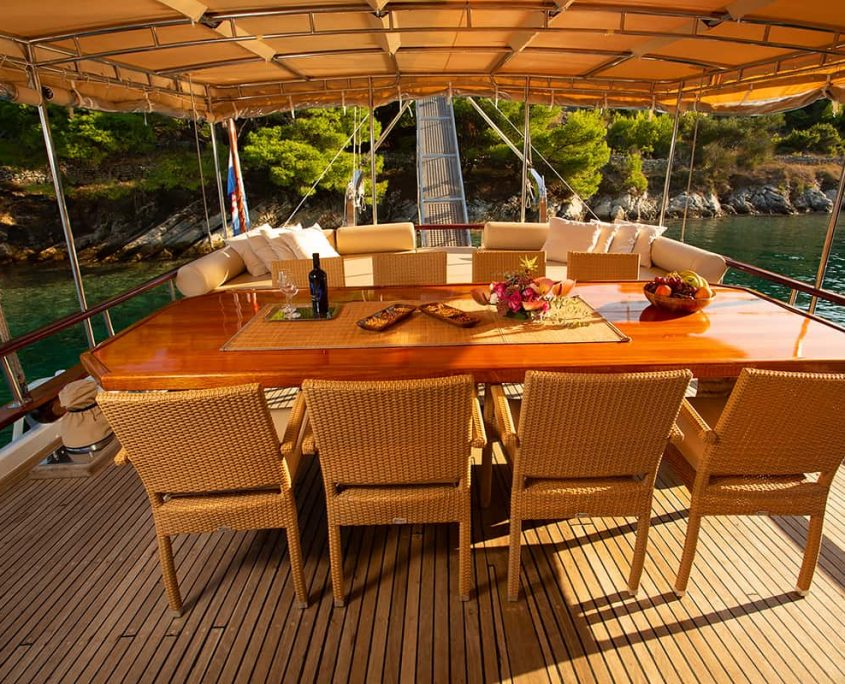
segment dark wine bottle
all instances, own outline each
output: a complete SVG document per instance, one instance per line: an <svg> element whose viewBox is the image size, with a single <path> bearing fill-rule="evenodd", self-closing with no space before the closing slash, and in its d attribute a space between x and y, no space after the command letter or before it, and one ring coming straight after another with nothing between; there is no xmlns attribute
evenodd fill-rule
<svg viewBox="0 0 845 684"><path fill-rule="evenodd" d="M326 273L320 268L320 260L319 253L312 253L313 267L308 276L312 305L313 315L317 317L323 318L327 316L329 309L327 277Z"/></svg>

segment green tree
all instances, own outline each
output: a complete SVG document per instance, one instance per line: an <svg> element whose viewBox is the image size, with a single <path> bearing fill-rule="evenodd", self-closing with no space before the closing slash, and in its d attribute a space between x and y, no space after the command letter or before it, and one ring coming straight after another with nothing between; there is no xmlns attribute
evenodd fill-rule
<svg viewBox="0 0 845 684"><path fill-rule="evenodd" d="M116 114L85 110L81 110L66 116L54 118L57 148L61 157L89 166L97 166L110 157L126 154L141 154L149 152L155 147L156 137L153 128L147 125L142 116L135 114Z"/></svg>
<svg viewBox="0 0 845 684"><path fill-rule="evenodd" d="M778 133L783 125L783 114L757 116L710 116L700 115L696 154L695 171L696 186L724 193L730 188L730 178L738 173L752 171L772 158ZM686 142L692 137L686 134L686 129L690 128L695 119L691 116L685 123L681 158L689 159L689 149Z"/></svg>
<svg viewBox="0 0 845 684"><path fill-rule="evenodd" d="M536 147L562 176L573 190L586 199L597 191L602 178L602 169L610 159L610 149L606 142L606 125L602 114L597 110L581 109L563 114L563 124L547 128L547 131L536 136L531 135Z"/></svg>
<svg viewBox="0 0 845 684"><path fill-rule="evenodd" d="M240 153L246 168L264 171L272 184L292 191L303 196L329 165L338 150L342 150L317 187L325 190L343 192L350 178L353 168L353 154L351 145L343 147L354 128L354 115L350 108L345 114L341 108L309 109L298 113L295 118L286 115L279 124L265 127L249 132ZM377 154L376 161L377 172L383 169L383 158ZM380 196L386 190L387 182L378 183ZM376 120L375 131L376 138L380 135L382 125ZM368 129L366 123L359 131L363 136Z"/></svg>
<svg viewBox="0 0 845 684"><path fill-rule="evenodd" d="M843 148L843 141L836 127L831 122L815 123L807 129L793 130L778 140L777 145L778 151L788 153L794 152L798 153L802 152L832 155L840 153Z"/></svg>
<svg viewBox="0 0 845 684"><path fill-rule="evenodd" d="M530 128L532 144L540 152L575 191L586 198L595 193L601 180L601 169L609 160L610 150L605 141L606 129L603 117L597 110L579 110L568 112L561 107L535 105L530 108ZM519 158L480 117L469 104L456 100L456 121L462 158L465 167L479 166L487 168L506 169L511 173L517 173L522 166ZM505 101L499 103L498 112L490 101L483 100L478 103L499 126L515 147L521 151L523 147L522 132L524 118L524 103ZM535 156L533 161L536 168L550 178L543 161ZM556 183L549 180L549 187L555 187Z"/></svg>
<svg viewBox="0 0 845 684"><path fill-rule="evenodd" d="M615 113L608 128L607 141L611 148L616 151L628 153L636 151L646 156L666 157L670 146L673 127L673 117L668 115L642 111L632 113L621 112Z"/></svg>
<svg viewBox="0 0 845 684"><path fill-rule="evenodd" d="M620 165L620 169L622 180L622 188L629 191L633 190L638 193L642 193L648 188L648 182L646 177L643 172L642 156L637 152L631 152L625 156Z"/></svg>

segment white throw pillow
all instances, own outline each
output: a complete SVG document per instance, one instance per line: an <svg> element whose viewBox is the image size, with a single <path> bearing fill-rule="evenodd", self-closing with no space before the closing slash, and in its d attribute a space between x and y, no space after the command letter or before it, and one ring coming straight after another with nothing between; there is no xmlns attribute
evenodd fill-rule
<svg viewBox="0 0 845 684"><path fill-rule="evenodd" d="M608 250L609 253L630 253L634 251L634 247L636 243L638 230L636 225L621 223L616 225L616 230Z"/></svg>
<svg viewBox="0 0 845 684"><path fill-rule="evenodd" d="M272 234L272 230L269 224L264 224L256 229L252 230L247 233L248 244L250 248L262 263L267 270L270 271L272 262L277 258L274 250L268 238Z"/></svg>
<svg viewBox="0 0 845 684"><path fill-rule="evenodd" d="M600 227L600 233L593 251L597 253L605 253L609 251L610 246L612 243L618 226L615 224L603 222L596 222Z"/></svg>
<svg viewBox="0 0 845 684"><path fill-rule="evenodd" d="M652 242L666 231L666 227L643 224L632 223L627 225L634 226L637 230L637 237L636 242L632 251L636 252L640 254L640 266L646 268L652 267L651 250Z"/></svg>
<svg viewBox="0 0 845 684"><path fill-rule="evenodd" d="M325 258L340 257L339 253L333 248L324 234L321 229L312 227L297 231L291 231L288 243L296 255L296 258L305 259L311 259L314 253L319 253L321 258Z"/></svg>
<svg viewBox="0 0 845 684"><path fill-rule="evenodd" d="M566 263L567 256L570 251L585 252L593 251L601 230L599 225L572 221L552 216L549 223L549 235L542 249L546 252L546 259Z"/></svg>
<svg viewBox="0 0 845 684"><path fill-rule="evenodd" d="M248 272L253 276L259 276L267 274L269 270L261 259L256 254L250 244L249 240L249 236L253 231L249 231L225 240L226 244L234 249L242 259ZM259 229L253 229L257 232Z"/></svg>
<svg viewBox="0 0 845 684"><path fill-rule="evenodd" d="M291 260L299 258L294 250L291 238L292 234L301 231L301 226L297 224L295 225L282 228L269 229L262 231L270 247L273 251L275 261L284 260Z"/></svg>

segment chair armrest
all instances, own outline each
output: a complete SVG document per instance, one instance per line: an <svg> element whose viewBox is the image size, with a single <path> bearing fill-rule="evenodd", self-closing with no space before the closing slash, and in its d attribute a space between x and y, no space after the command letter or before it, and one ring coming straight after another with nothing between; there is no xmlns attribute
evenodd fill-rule
<svg viewBox="0 0 845 684"><path fill-rule="evenodd" d="M114 463L119 466L126 465L129 461L128 455L125 449L121 447L117 454L114 457Z"/></svg>
<svg viewBox="0 0 845 684"><path fill-rule="evenodd" d="M482 416L480 404L477 397L474 397L472 407L472 428L471 445L475 448L482 448L486 446L487 442L487 437Z"/></svg>
<svg viewBox="0 0 845 684"><path fill-rule="evenodd" d="M287 460L291 459L295 456L298 449L301 449L300 438L304 428L308 423L308 417L304 395L299 391L295 398L282 441L281 446L281 455Z"/></svg>
<svg viewBox="0 0 845 684"><path fill-rule="evenodd" d="M499 436L507 451L513 451L519 447L519 439L515 429L512 414L506 397L505 396L503 389L500 385L492 385L490 388L490 395L493 401L494 413Z"/></svg>
<svg viewBox="0 0 845 684"><path fill-rule="evenodd" d="M684 439L684 434L676 424L673 424L670 430L669 438L669 442L673 445L678 446L683 443Z"/></svg>
<svg viewBox="0 0 845 684"><path fill-rule="evenodd" d="M680 412L684 417L688 421L695 427L701 440L706 443L712 444L718 442L718 436L696 410L692 404L685 398L681 405Z"/></svg>

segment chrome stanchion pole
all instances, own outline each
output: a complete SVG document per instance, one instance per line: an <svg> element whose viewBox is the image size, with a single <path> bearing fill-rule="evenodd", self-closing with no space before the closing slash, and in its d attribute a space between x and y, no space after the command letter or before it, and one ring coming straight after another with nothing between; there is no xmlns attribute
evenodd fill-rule
<svg viewBox="0 0 845 684"><path fill-rule="evenodd" d="M837 224L841 211L842 204L845 199L845 163L842 170L824 242L815 284L816 289L823 289L823 285L829 260L833 245ZM813 314L816 308L818 297L814 296L811 299L808 311Z"/></svg>
<svg viewBox="0 0 845 684"><path fill-rule="evenodd" d="M221 172L219 164L219 160L215 126L214 122L209 122L211 134L211 139L216 179L222 223L223 235L225 239L229 236L227 215L225 195L223 190Z"/></svg>
<svg viewBox="0 0 845 684"><path fill-rule="evenodd" d="M522 163L521 188L521 199L520 222L524 223L526 218L528 171L530 152L531 148L530 137L530 106L528 101L529 89L528 81L526 81L524 97L524 121Z"/></svg>
<svg viewBox="0 0 845 684"><path fill-rule="evenodd" d="M374 116L374 100L372 84L372 79L370 79L369 90L370 129L370 165L372 193L372 223L378 225L377 208L377 192L376 183L377 179L376 170L375 135Z"/></svg>
<svg viewBox="0 0 845 684"><path fill-rule="evenodd" d="M680 117L681 91L679 90L676 102L676 108L669 154L667 162L667 167L666 171L658 225L664 226L665 215L668 205L670 184L675 152Z"/></svg>
<svg viewBox="0 0 845 684"><path fill-rule="evenodd" d="M80 268L63 189L62 179L51 131L46 104L42 101L38 106L39 116L59 211L70 264L78 301L81 311L87 311L88 307ZM41 89L40 79L36 70L31 46L26 45L27 59L32 87L40 93ZM83 324L89 348L93 348L96 344L91 319L86 319Z"/></svg>

